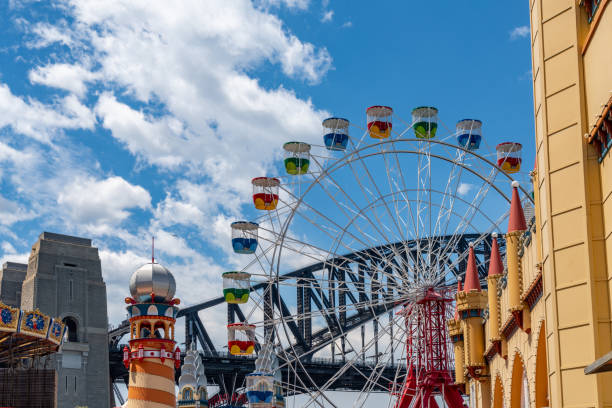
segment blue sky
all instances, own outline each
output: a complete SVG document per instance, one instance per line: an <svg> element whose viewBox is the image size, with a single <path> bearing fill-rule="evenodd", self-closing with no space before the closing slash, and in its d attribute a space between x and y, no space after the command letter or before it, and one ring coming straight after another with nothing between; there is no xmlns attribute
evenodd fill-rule
<svg viewBox="0 0 612 408"><path fill-rule="evenodd" d="M527 2L457 2L293 0L184 1L182 8L156 1L46 2L12 0L0 6L0 259L25 262L32 244L43 230L91 237L100 250L108 293L111 324L123 319L123 310L117 301L127 295L129 274L148 259L151 234L156 236L159 260L168 265L178 278L179 294L187 305L219 294L220 273L245 261L230 254L228 222L253 215L250 199L250 177L277 172L282 143L291 139L320 143L322 118L334 114L363 124L367 105L388 104L405 120L414 106L435 104L448 127L463 117L480 118L489 146L508 140L524 143L524 163L533 163L533 112Z"/></svg>

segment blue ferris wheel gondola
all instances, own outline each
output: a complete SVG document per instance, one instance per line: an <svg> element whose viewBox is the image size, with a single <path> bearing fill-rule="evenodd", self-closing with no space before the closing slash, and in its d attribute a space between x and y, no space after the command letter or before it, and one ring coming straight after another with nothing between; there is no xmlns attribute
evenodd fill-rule
<svg viewBox="0 0 612 408"><path fill-rule="evenodd" d="M348 129L349 123L348 119L332 117L324 120L322 123L325 132L324 137L324 142L327 149L334 151L344 151L347 146L349 138Z"/></svg>
<svg viewBox="0 0 612 408"><path fill-rule="evenodd" d="M458 144L462 147L469 150L475 150L479 149L482 139L482 123L480 120L470 119L463 119L457 123L456 127L457 137Z"/></svg>
<svg viewBox="0 0 612 408"><path fill-rule="evenodd" d="M235 253L244 254L252 254L256 252L258 241L258 224L253 222L245 221L238 221L231 224L232 234L232 246Z"/></svg>
<svg viewBox="0 0 612 408"><path fill-rule="evenodd" d="M265 408L274 408L275 379L272 374L259 372L255 372L246 375L247 390L246 394L250 406Z"/></svg>

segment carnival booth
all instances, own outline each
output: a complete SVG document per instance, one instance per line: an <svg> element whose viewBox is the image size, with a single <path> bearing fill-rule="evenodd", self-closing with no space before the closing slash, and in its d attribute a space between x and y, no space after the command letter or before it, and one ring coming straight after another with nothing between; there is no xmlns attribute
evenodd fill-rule
<svg viewBox="0 0 612 408"><path fill-rule="evenodd" d="M255 372L247 375L246 374L247 396L249 403L249 407L254 408L275 408L274 399L275 379L273 374L260 372Z"/></svg>
<svg viewBox="0 0 612 408"><path fill-rule="evenodd" d="M239 221L231 223L232 235L232 246L235 253L244 254L252 254L256 251L258 243L258 229L259 225L257 223L246 221Z"/></svg>
<svg viewBox="0 0 612 408"><path fill-rule="evenodd" d="M497 157L497 165L505 172L509 174L516 173L520 171L522 160L522 146L520 143L510 142L507 142L496 145Z"/></svg>
<svg viewBox="0 0 612 408"><path fill-rule="evenodd" d="M438 110L434 107L417 107L412 112L412 116L414 133L417 138L426 139L434 138L436 134L438 123Z"/></svg>
<svg viewBox="0 0 612 408"><path fill-rule="evenodd" d="M279 179L270 177L258 177L253 179L252 178L253 192L253 199L256 210L275 210L278 203L280 182Z"/></svg>
<svg viewBox="0 0 612 408"><path fill-rule="evenodd" d="M327 149L334 151L344 151L347 146L349 138L348 128L349 124L349 120L342 118L337 118L334 117L323 120L322 124L324 129L324 142Z"/></svg>
<svg viewBox="0 0 612 408"><path fill-rule="evenodd" d="M479 149L481 143L482 137L482 123L480 120L470 119L463 119L457 123L456 127L457 139L459 145L464 148L470 150L475 150Z"/></svg>
<svg viewBox="0 0 612 408"><path fill-rule="evenodd" d="M284 161L286 172L290 175L302 175L307 173L310 161L309 153L311 149L310 145L306 143L292 141L284 144L283 148L285 152L285 157Z"/></svg>
<svg viewBox="0 0 612 408"><path fill-rule="evenodd" d="M229 272L222 273L223 283L223 292L226 303L239 304L243 304L247 302L249 298L250 288L250 274L245 272L236 272L233 271Z"/></svg>
<svg viewBox="0 0 612 408"><path fill-rule="evenodd" d="M367 125L370 136L377 139L384 139L390 137L392 129L392 118L393 108L386 106L372 106L366 109L367 121Z"/></svg>
<svg viewBox="0 0 612 408"><path fill-rule="evenodd" d="M255 325L251 325L246 323L235 323L227 325L228 333L228 348L231 355L250 355L253 353L255 345Z"/></svg>

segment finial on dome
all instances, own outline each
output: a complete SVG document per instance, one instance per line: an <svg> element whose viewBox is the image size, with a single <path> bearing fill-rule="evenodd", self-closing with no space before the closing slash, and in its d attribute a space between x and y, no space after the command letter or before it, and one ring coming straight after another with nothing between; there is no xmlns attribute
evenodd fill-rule
<svg viewBox="0 0 612 408"><path fill-rule="evenodd" d="M497 239L498 235L498 234L497 232L493 232L492 234L492 238Z"/></svg>
<svg viewBox="0 0 612 408"><path fill-rule="evenodd" d="M513 180L511 184L513 188L518 188L520 186L520 182L516 180Z"/></svg>
<svg viewBox="0 0 612 408"><path fill-rule="evenodd" d="M163 266L157 263L147 263L134 272L130 279L130 292L133 299L137 302L155 302L168 303L172 301L176 290L176 282L171 272Z"/></svg>

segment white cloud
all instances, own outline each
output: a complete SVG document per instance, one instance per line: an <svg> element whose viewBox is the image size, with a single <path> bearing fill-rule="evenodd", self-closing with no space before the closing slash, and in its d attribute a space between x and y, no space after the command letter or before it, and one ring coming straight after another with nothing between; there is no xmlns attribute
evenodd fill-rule
<svg viewBox="0 0 612 408"><path fill-rule="evenodd" d="M460 183L457 189L457 194L458 192L459 196L464 196L468 194L474 187L474 185L466 183Z"/></svg>
<svg viewBox="0 0 612 408"><path fill-rule="evenodd" d="M343 23L341 27L344 28L349 28L353 26L353 23L350 21L346 21L348 22Z"/></svg>
<svg viewBox="0 0 612 408"><path fill-rule="evenodd" d="M48 23L38 23L31 27L31 32L35 35L35 39L26 43L27 46L31 48L43 48L55 43L69 46L73 44L72 34L65 26L61 27L55 26Z"/></svg>
<svg viewBox="0 0 612 408"><path fill-rule="evenodd" d="M10 226L15 223L21 221L31 219L36 215L31 211L29 211L24 208L17 202L6 198L0 195L0 224L7 226Z"/></svg>
<svg viewBox="0 0 612 408"><path fill-rule="evenodd" d="M66 129L93 129L95 122L95 118L92 112L73 95L69 95L51 104L44 104L32 98L24 99L13 94L7 85L0 83L0 128L9 126L17 133L28 136L40 142L49 143L55 134Z"/></svg>
<svg viewBox="0 0 612 408"><path fill-rule="evenodd" d="M528 37L530 33L530 30L529 26L519 26L510 31L510 38L511 40L515 40L520 38L524 38Z"/></svg>
<svg viewBox="0 0 612 408"><path fill-rule="evenodd" d="M90 82L96 79L97 75L91 72L82 66L60 63L40 66L33 70L29 74L30 82L66 90L75 94L82 98L87 89L86 82Z"/></svg>
<svg viewBox="0 0 612 408"><path fill-rule="evenodd" d="M274 6L275 7L279 7L283 5L291 9L307 10L310 0L256 0L256 2L259 6L266 7Z"/></svg>
<svg viewBox="0 0 612 408"><path fill-rule="evenodd" d="M70 184L65 186L58 196L57 203L67 210L67 215L85 228L98 233L103 233L113 227L118 225L130 215L129 209L139 208L144 210L151 207L151 196L144 188L131 184L122 178L116 176L101 180L90 178L79 178Z"/></svg>
<svg viewBox="0 0 612 408"><path fill-rule="evenodd" d="M334 12L333 10L327 10L329 11L324 11L323 15L321 19L321 22L331 22L333 18Z"/></svg>

